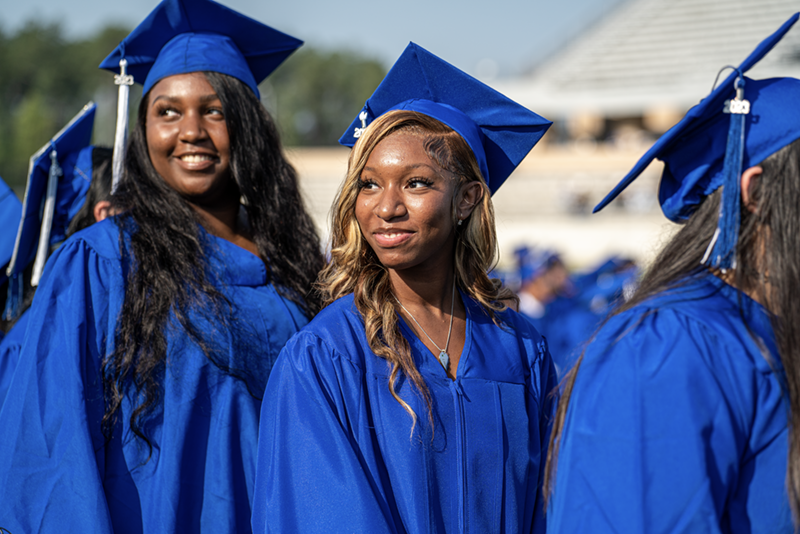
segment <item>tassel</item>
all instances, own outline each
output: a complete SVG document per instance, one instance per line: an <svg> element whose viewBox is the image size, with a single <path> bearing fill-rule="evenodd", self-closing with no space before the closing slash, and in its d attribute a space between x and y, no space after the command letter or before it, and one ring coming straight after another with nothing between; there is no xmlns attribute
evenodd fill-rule
<svg viewBox="0 0 800 534"><path fill-rule="evenodd" d="M63 173L58 163L57 152L54 147L50 154L51 162L48 178L47 188L37 252L34 263L31 281L31 286L35 287L38 286L43 270L49 254L49 244L55 206L58 182L59 178Z"/></svg>
<svg viewBox="0 0 800 534"><path fill-rule="evenodd" d="M23 291L23 277L21 273L11 275L8 281L8 289L5 307L2 318L7 321L11 321L15 319L19 316L21 310Z"/></svg>
<svg viewBox="0 0 800 534"><path fill-rule="evenodd" d="M744 99L744 78L740 75L736 81L736 98L726 102L724 112L730 114L730 121L723 170L723 189L717 228L702 261L706 265L726 270L736 268L736 247L739 239L741 189L740 185L745 139L745 117L749 112L749 102Z"/></svg>
<svg viewBox="0 0 800 534"><path fill-rule="evenodd" d="M127 63L127 59L120 59L120 74L114 76L114 83L119 86L118 99L117 117L114 146L112 160L112 194L116 191L123 172L125 151L126 147L128 129L129 113L129 96L130 86L134 84L133 76L126 73Z"/></svg>

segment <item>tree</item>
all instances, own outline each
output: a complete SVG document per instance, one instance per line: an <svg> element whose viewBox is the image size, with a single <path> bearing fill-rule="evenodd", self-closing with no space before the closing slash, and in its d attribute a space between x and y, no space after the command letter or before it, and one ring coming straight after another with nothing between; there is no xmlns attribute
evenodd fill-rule
<svg viewBox="0 0 800 534"><path fill-rule="evenodd" d="M284 145L335 145L345 129L360 112L364 103L386 74L385 68L378 61L365 58L354 53L345 51L324 52L310 48L303 48L293 55L270 76L260 87L263 102L276 119L281 131Z"/></svg>

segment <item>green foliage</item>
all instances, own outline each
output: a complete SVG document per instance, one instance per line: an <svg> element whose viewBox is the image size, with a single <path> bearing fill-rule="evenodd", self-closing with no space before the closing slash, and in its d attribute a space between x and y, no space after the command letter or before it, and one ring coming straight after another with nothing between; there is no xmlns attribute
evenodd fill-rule
<svg viewBox="0 0 800 534"><path fill-rule="evenodd" d="M365 101L379 84L386 72L382 64L377 61L364 58L351 52L324 52L310 48L302 48L277 69L260 87L263 102L276 119L281 130L283 143L287 145L335 145L345 129L360 112Z"/></svg>
<svg viewBox="0 0 800 534"><path fill-rule="evenodd" d="M100 63L130 30L112 25L85 39L68 40L58 23L30 22L11 36L0 31L0 176L20 194L25 182L29 157L42 146L91 99L98 103L93 143L111 146L113 142L117 90L111 73L97 69ZM261 85L262 100L278 122L285 145L333 145L360 110L364 102L386 73L381 63L347 52L323 52L305 47L293 55ZM141 86L135 85L131 93L131 117L135 117Z"/></svg>

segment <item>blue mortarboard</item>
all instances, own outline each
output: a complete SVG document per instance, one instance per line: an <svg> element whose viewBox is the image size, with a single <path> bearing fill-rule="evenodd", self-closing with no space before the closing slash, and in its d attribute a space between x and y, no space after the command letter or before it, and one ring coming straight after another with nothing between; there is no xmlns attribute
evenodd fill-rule
<svg viewBox="0 0 800 534"><path fill-rule="evenodd" d="M703 100L688 111L685 117L660 138L616 187L593 210L599 211L615 198L656 158L664 162L665 166L660 185L659 198L664 214L673 221L685 220L705 197L721 186L725 186L717 231L705 259L710 265L725 268L734 266L736 243L738 239L740 189L739 183L742 170L760 163L767 157L800 137L800 108L794 104L800 99L800 80L789 78L754 80L744 77L744 73L750 69L772 49L798 20L800 12L789 18L777 31L760 43L741 65L737 68Z"/></svg>
<svg viewBox="0 0 800 534"><path fill-rule="evenodd" d="M135 82L143 84L143 90L146 94L158 81L168 76L201 71L212 71L232 76L243 82L259 97L258 84L279 66L303 42L210 0L163 0L119 45L101 64L100 68L119 73L114 80L120 88L113 168L115 189L121 175L128 120L128 87Z"/></svg>
<svg viewBox="0 0 800 534"><path fill-rule="evenodd" d="M524 246L516 248L514 252L517 262L518 277L520 284L524 284L537 278L545 272L556 262L560 260L560 255L554 250L534 247L534 248Z"/></svg>
<svg viewBox="0 0 800 534"><path fill-rule="evenodd" d="M127 73L133 76L135 82L143 84L145 93L159 80L171 75L202 71L213 71L233 76L248 85L259 96L257 84L269 75L303 42L210 0L163 0L120 44L101 64L100 68L120 72L120 59L127 59Z"/></svg>
<svg viewBox="0 0 800 534"><path fill-rule="evenodd" d="M19 225L11 259L6 274L11 278L5 316L12 319L21 297L22 272L35 260L31 284L37 286L51 247L65 239L68 226L83 204L92 179L92 149L90 145L96 108L95 104L90 102L59 132L44 146L30 158L28 177Z"/></svg>
<svg viewBox="0 0 800 534"><path fill-rule="evenodd" d="M411 42L366 103L362 111L338 141L343 145L352 147L368 124L380 115L393 110L412 110L435 118L459 133L472 149L491 193L495 192L544 134L552 123L522 106L415 44Z"/></svg>
<svg viewBox="0 0 800 534"><path fill-rule="evenodd" d="M22 205L14 193L4 181L0 178L0 227L7 228L13 228L19 224L22 209ZM5 232L0 232L0 286L7 280L6 268L12 256L15 239L15 234L7 231Z"/></svg>

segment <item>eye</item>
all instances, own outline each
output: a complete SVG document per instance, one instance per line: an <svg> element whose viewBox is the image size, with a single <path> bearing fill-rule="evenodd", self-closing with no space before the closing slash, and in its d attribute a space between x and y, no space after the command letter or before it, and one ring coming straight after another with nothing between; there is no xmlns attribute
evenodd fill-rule
<svg viewBox="0 0 800 534"><path fill-rule="evenodd" d="M377 188L377 185L373 180L360 178L358 182L358 189L361 190L365 190L363 189L369 190Z"/></svg>
<svg viewBox="0 0 800 534"><path fill-rule="evenodd" d="M214 107L206 110L206 113L209 115L215 116L220 118L224 118L224 114L222 109L220 108L222 107Z"/></svg>
<svg viewBox="0 0 800 534"><path fill-rule="evenodd" d="M420 188L429 187L433 185L433 181L425 178L417 177L410 179L408 183L408 187L414 189Z"/></svg>
<svg viewBox="0 0 800 534"><path fill-rule="evenodd" d="M165 117L174 117L179 115L178 111L171 107L165 106L157 109L158 116Z"/></svg>

